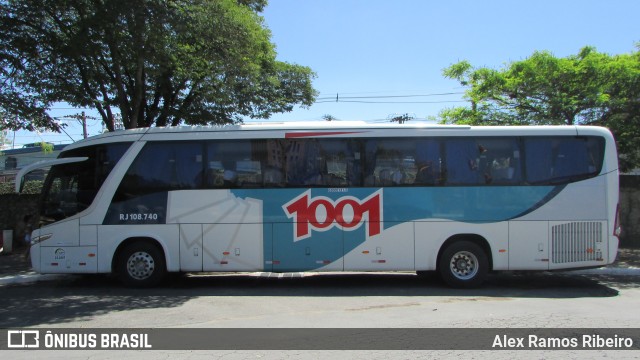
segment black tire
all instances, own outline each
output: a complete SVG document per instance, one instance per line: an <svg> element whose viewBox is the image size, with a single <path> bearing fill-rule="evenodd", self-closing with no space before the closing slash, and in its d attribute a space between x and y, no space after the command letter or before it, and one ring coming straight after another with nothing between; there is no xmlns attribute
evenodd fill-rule
<svg viewBox="0 0 640 360"><path fill-rule="evenodd" d="M136 242L126 246L119 254L116 268L118 276L125 286L130 287L151 287L156 285L162 281L166 274L166 267L163 252L156 246L147 242Z"/></svg>
<svg viewBox="0 0 640 360"><path fill-rule="evenodd" d="M438 270L443 281L449 286L456 288L475 288L481 285L485 279L488 272L489 263L485 251L478 245L472 242L471 241L457 241L447 246L440 257Z"/></svg>

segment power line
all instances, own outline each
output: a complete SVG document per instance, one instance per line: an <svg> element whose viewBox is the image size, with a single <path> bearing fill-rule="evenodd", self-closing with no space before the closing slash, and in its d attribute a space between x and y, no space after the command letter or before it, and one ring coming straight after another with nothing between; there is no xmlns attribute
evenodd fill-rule
<svg viewBox="0 0 640 360"><path fill-rule="evenodd" d="M369 96L342 96L342 98L338 92L335 97L333 96L327 96L318 98L317 100L324 100L335 99L339 100L344 99L373 99L396 98L402 98L425 97L441 96L456 95L460 95L465 93L463 92L449 92L445 93L441 93L421 94L399 95L391 95Z"/></svg>
<svg viewBox="0 0 640 360"><path fill-rule="evenodd" d="M465 103L469 101L461 100L435 101L372 101L350 100L344 100L340 99L337 101L334 100L332 101L327 100L323 101L316 101L315 104L328 103L356 103L377 104L431 104L454 103Z"/></svg>
<svg viewBox="0 0 640 360"><path fill-rule="evenodd" d="M404 93L423 94L431 95L433 90L415 89L410 90L390 90L368 91L348 92L332 91L328 92L328 91L321 91L319 95L330 96L336 93L339 93L343 95L366 94ZM442 89L439 91L448 92L452 90L466 89L466 87L459 86L457 87L453 87L446 89Z"/></svg>

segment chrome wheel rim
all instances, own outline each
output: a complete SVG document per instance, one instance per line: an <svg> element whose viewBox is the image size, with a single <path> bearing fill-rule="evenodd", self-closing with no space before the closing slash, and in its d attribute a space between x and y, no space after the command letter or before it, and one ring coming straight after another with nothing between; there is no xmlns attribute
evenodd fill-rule
<svg viewBox="0 0 640 360"><path fill-rule="evenodd" d="M128 259L127 264L127 270L129 275L134 279L139 280L143 280L149 277L153 274L155 267L155 262L152 256L146 252L141 251L133 253Z"/></svg>
<svg viewBox="0 0 640 360"><path fill-rule="evenodd" d="M450 268L452 275L458 279L463 280L468 280L474 278L478 272L478 261L477 257L473 253L466 251L460 251L453 255L450 261Z"/></svg>

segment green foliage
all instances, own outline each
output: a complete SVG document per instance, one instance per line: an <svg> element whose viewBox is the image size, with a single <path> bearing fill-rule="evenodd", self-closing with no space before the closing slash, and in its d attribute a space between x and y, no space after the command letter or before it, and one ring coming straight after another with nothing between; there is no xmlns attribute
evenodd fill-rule
<svg viewBox="0 0 640 360"><path fill-rule="evenodd" d="M456 80L468 89L465 96L471 103L471 107L446 109L440 113L440 122L479 125L524 125L528 124L543 125L597 125L609 127L618 141L621 169L626 170L640 166L640 64L640 52L612 56L598 52L592 47L585 47L576 55L560 58L546 51L535 52L530 58L508 64L503 69L475 68L465 60L443 70L443 76Z"/></svg>
<svg viewBox="0 0 640 360"><path fill-rule="evenodd" d="M98 111L109 130L113 130L115 117L119 110L125 128L187 124L216 124L242 121L242 117L267 118L273 113L289 111L296 105L310 106L317 94L310 84L315 75L309 68L276 60L275 46L269 41L271 35L258 14L266 6L267 0L205 0L183 1L137 0L82 0L74 1L20 0L0 0L0 79L4 85L0 92L0 107L17 116L14 122L3 119L2 126L16 128L40 126L55 127L55 123L46 114L47 107L55 101L63 101L79 107L91 107ZM20 100L14 104L25 104L24 108L34 109L35 113L19 112L10 100Z"/></svg>
<svg viewBox="0 0 640 360"><path fill-rule="evenodd" d="M39 144L42 150L42 152L46 154L51 153L53 152L54 146L53 144L43 141Z"/></svg>
<svg viewBox="0 0 640 360"><path fill-rule="evenodd" d="M21 194L30 194L39 195L42 189L43 181L39 180L32 180L25 183ZM6 183L0 183L0 194L15 194L15 186L13 182L8 182Z"/></svg>

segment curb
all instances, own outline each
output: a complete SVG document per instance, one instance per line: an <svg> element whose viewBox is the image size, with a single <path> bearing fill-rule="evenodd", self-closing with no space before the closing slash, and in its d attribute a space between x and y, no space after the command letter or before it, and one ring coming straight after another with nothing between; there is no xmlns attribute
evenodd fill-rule
<svg viewBox="0 0 640 360"><path fill-rule="evenodd" d="M33 272L26 274L0 276L0 287L10 285L28 284L32 283L61 280L77 274L40 274ZM610 268L605 268L582 270L577 270L555 271L552 273L560 274L560 273L580 275L613 276L636 276L640 277L640 268L632 267L626 268L612 267ZM247 276L273 278L273 277L282 278L301 278L307 276L317 275L320 273L272 273L257 272L253 273L243 273L242 275Z"/></svg>
<svg viewBox="0 0 640 360"><path fill-rule="evenodd" d="M0 277L0 286L22 284L26 284L45 281L49 281L58 280L66 277L71 275L65 274L41 274L34 273L30 274L16 275L11 275Z"/></svg>
<svg viewBox="0 0 640 360"><path fill-rule="evenodd" d="M608 268L604 267L606 268L602 268L583 270L572 270L562 271L564 272L585 275L598 275L621 276L640 276L640 268L634 267L623 268L621 267L614 267Z"/></svg>

